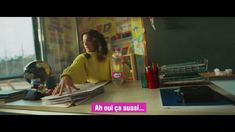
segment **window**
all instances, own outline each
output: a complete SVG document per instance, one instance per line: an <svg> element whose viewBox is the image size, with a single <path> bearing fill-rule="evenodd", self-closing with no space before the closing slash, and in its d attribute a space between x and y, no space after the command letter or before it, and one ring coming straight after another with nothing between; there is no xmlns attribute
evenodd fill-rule
<svg viewBox="0 0 235 132"><path fill-rule="evenodd" d="M43 60L45 61L51 66L53 75L59 78L60 74L62 73L64 69L70 65L79 53L77 28L76 17L42 17L40 18L42 35L41 37L43 38L42 44L43 54Z"/></svg>
<svg viewBox="0 0 235 132"><path fill-rule="evenodd" d="M0 17L0 79L13 78L18 77L22 77L23 75L24 70L23 70L25 65L31 61L36 59L35 51L35 47L33 33L33 22L31 17Z"/></svg>

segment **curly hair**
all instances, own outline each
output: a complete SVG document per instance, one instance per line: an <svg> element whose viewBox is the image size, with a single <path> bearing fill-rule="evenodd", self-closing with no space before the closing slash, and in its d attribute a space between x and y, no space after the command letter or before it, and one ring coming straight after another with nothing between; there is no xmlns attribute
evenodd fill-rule
<svg viewBox="0 0 235 132"><path fill-rule="evenodd" d="M108 53L108 50L107 43L104 36L99 32L95 30L91 30L93 29L90 30L86 32L82 33L81 38L81 40L84 38L82 38L84 35L88 35L89 39L91 40L94 45L96 49L97 55L98 60L101 61L105 60L106 57ZM89 53L84 53L85 56L88 60L91 57Z"/></svg>

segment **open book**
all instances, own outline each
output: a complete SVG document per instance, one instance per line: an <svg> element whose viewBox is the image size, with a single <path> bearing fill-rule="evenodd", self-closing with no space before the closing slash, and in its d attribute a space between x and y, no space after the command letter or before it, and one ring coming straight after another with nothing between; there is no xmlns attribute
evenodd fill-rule
<svg viewBox="0 0 235 132"><path fill-rule="evenodd" d="M79 90L73 90L71 95L68 91L62 92L64 93L60 96L52 96L54 95L48 96L41 98L43 104L46 105L52 105L68 107L74 105L78 105L83 102L95 96L104 92L104 88L103 86L110 82L108 81L103 81L105 82L101 82L94 84L91 83L79 84L74 85L79 88L81 89Z"/></svg>

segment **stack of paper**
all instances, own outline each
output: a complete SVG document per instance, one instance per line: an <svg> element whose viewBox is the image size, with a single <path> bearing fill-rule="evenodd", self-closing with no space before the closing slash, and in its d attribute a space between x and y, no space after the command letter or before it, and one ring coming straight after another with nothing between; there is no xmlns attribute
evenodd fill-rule
<svg viewBox="0 0 235 132"><path fill-rule="evenodd" d="M107 84L110 81L104 81L106 82L102 82L94 84L89 83L83 84L79 84L75 86L81 89L79 90L73 90L71 95L68 91L64 92L63 93L61 96L48 96L41 98L44 105L62 105L66 106L77 105L95 96L104 92L104 88L103 86Z"/></svg>
<svg viewBox="0 0 235 132"><path fill-rule="evenodd" d="M5 103L15 101L23 98L25 94L26 90L1 90L0 93L0 103Z"/></svg>

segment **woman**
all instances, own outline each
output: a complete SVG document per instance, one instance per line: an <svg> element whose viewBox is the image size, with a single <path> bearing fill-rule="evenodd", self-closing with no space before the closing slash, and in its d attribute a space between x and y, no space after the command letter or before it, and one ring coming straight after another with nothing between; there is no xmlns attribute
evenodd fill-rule
<svg viewBox="0 0 235 132"><path fill-rule="evenodd" d="M89 31L82 34L82 42L83 42L86 53L81 54L77 56L71 65L65 69L60 77L61 79L59 84L54 90L52 94L54 95L58 94L61 95L65 88L69 90L70 93L72 93L72 88L76 89L80 89L74 86L74 83L79 83L79 84L88 82L91 83L96 83L101 81L110 80L111 80L111 68L110 68L112 52L108 50L107 42L106 42L104 37L102 34L95 30L89 30ZM128 67L124 67L124 71L128 71Z"/></svg>

